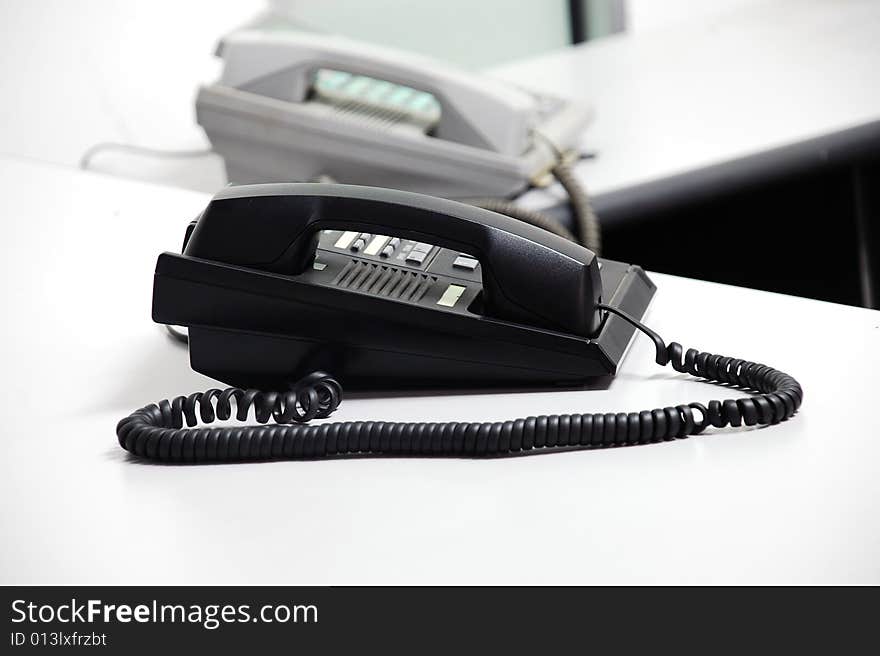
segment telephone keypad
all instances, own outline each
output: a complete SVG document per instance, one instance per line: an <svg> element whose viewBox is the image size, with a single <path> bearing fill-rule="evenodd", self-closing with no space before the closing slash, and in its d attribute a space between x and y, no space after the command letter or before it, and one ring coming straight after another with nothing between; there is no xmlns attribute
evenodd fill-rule
<svg viewBox="0 0 880 656"><path fill-rule="evenodd" d="M433 244L386 235L347 231L324 230L320 237L317 259L327 270L315 268L316 282L342 288L352 292L363 293L453 312L468 312L468 308L483 288L479 261L470 254L439 247Z"/></svg>

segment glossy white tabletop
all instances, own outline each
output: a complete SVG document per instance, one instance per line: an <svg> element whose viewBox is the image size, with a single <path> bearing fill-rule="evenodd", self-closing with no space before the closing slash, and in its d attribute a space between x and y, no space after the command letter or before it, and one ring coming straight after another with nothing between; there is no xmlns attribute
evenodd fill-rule
<svg viewBox="0 0 880 656"><path fill-rule="evenodd" d="M280 583L303 584L416 583L880 582L880 417L876 410L880 373L880 312L653 274L659 289L646 321L668 339L690 346L765 362L793 374L805 387L805 406L791 421L770 428L714 431L683 441L642 447L492 460L365 459L166 467L133 461L116 443L115 423L132 410L162 398L206 388L213 382L190 371L186 351L149 320L152 274L157 253L179 248L185 226L207 202L204 195L52 167L0 160L5 230L0 246L2 324L0 394L3 400L0 471L0 583ZM655 366L649 341L640 336L608 390L346 399L334 419L441 420L495 420L527 414L635 410L715 397L724 391Z"/></svg>
<svg viewBox="0 0 880 656"><path fill-rule="evenodd" d="M526 87L589 102L595 109L595 121L584 134L583 147L598 156L579 164L576 171L600 204L616 193L644 202L672 191L671 179L689 176L698 185L749 172L728 168L724 165L752 158L753 170L761 155L777 149L827 137L813 149L792 152L767 165L769 169L795 166L803 158L819 162L839 141L834 135L859 126L876 125L871 134L880 141L880 85L872 83L880 69L880 3L870 0L778 0L743 4L710 17L695 11L694 18L643 33L621 34L493 69L493 74ZM635 194L638 187L665 182L647 195ZM550 200L535 194L528 202L540 206ZM699 172L718 166L713 178L700 177Z"/></svg>

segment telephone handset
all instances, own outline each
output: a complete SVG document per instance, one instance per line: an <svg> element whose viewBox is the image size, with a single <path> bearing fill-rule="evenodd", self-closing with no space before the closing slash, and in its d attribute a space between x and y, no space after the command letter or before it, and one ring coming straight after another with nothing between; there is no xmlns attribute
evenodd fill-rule
<svg viewBox="0 0 880 656"><path fill-rule="evenodd" d="M187 232L183 254L160 254L154 278L153 320L188 327L192 368L236 387L199 393L144 407L118 423L119 445L139 456L166 461L197 461L324 457L338 454L503 455L522 451L630 445L687 437L706 428L775 423L794 415L802 400L801 387L793 378L768 366L669 345L640 321L655 288L640 268L598 258L586 248L513 218L452 201L402 191L331 184L268 184L229 188L217 194ZM554 384L576 385L596 376L614 373L636 329L653 339L658 364L755 393L751 396L632 412L530 417L508 421L404 424L374 421L308 425L309 420L328 417L341 402L343 388L358 389ZM231 428L193 427L198 423L230 418L234 405L238 421L246 421L251 407L259 423L274 419L278 426Z"/></svg>
<svg viewBox="0 0 880 656"><path fill-rule="evenodd" d="M549 172L559 159L560 153L575 148L592 112L576 102L537 95L481 75L465 73L425 57L331 35L251 30L228 34L217 49L226 64L219 82L200 88L196 104L197 116L217 152L224 157L230 181L237 183L310 180L326 174L336 181L385 186L456 198L496 196L509 197Z"/></svg>

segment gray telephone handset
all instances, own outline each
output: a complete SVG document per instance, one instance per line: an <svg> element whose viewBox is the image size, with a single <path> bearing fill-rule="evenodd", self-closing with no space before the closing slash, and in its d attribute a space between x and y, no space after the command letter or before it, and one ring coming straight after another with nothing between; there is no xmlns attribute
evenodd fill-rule
<svg viewBox="0 0 880 656"><path fill-rule="evenodd" d="M511 196L537 180L557 162L560 153L574 148L591 116L590 109L572 102L540 96L483 76L461 72L427 58L331 35L253 30L237 32L224 38L217 52L225 62L220 81L201 88L197 100L197 116L217 152L224 158L230 182L239 183L308 180L325 174L341 182L390 187L455 198L478 196Z"/></svg>

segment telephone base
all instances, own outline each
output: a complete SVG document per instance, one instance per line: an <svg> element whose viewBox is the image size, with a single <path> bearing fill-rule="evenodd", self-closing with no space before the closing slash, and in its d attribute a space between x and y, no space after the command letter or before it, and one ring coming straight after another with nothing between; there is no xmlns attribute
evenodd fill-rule
<svg viewBox="0 0 880 656"><path fill-rule="evenodd" d="M581 386L596 378L615 374L634 335L634 328L617 316L607 315L597 336L589 339L516 324L485 325L481 330L456 330L455 326L406 325L387 316L359 314L346 307L303 308L299 312L293 299L231 299L236 306L269 300L277 313L291 316L290 330L284 334L190 324L190 358L194 370L233 386L284 390L290 383L315 370L327 371L349 391L389 389L472 389L490 387ZM643 317L656 288L639 267L602 259L603 301L638 318Z"/></svg>

